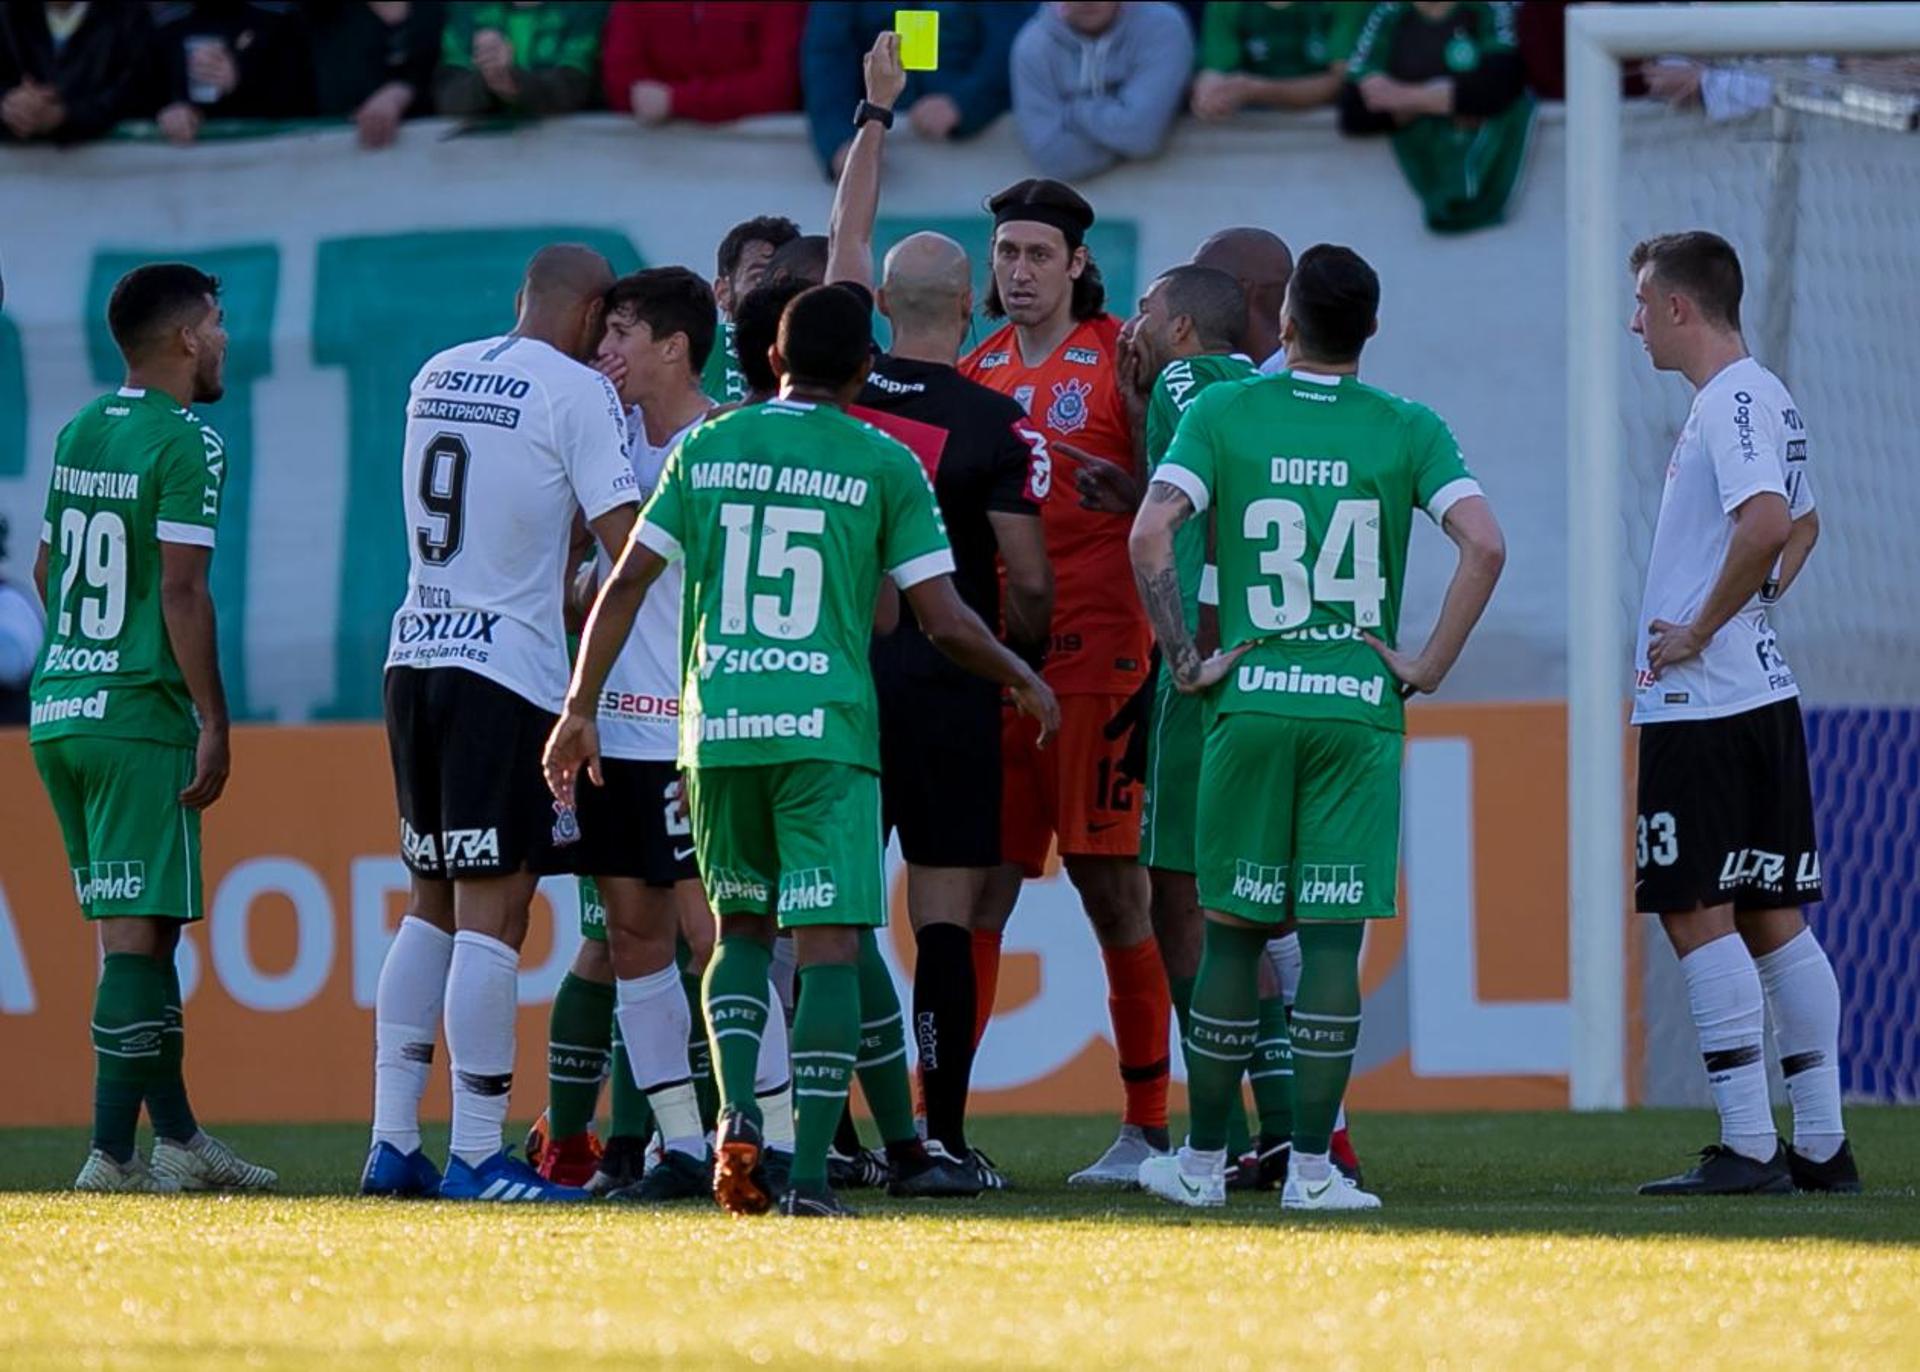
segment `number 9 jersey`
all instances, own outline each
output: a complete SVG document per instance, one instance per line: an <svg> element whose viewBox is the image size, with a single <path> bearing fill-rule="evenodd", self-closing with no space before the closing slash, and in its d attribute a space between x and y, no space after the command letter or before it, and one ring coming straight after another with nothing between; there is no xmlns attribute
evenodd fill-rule
<svg viewBox="0 0 1920 1372"><path fill-rule="evenodd" d="M1345 720L1396 731L1405 727L1402 700L1385 664L1360 636L1364 630L1396 646L1412 511L1422 509L1438 524L1457 500L1481 494L1443 420L1423 406L1344 377L1293 371L1211 386L1185 413L1154 480L1181 489L1200 515L1214 509L1222 648L1254 643L1210 700L1216 714L1254 712L1314 720Z"/></svg>
<svg viewBox="0 0 1920 1372"><path fill-rule="evenodd" d="M563 706L570 667L564 640L563 598L575 505L591 521L637 498L637 483L627 457L625 412L607 379L543 342L513 334L460 345L430 359L411 383L403 465L403 495L410 567L406 598L394 617L386 667L462 667L511 690L540 709L556 714Z"/></svg>

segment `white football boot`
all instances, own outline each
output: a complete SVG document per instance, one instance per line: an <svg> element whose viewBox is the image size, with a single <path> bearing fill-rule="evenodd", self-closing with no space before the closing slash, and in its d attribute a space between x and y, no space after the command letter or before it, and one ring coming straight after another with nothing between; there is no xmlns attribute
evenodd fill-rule
<svg viewBox="0 0 1920 1372"><path fill-rule="evenodd" d="M1281 1208L1291 1211L1363 1211L1380 1209L1381 1202L1378 1196L1362 1190L1325 1157L1317 1158L1309 1165L1312 1172L1324 1175L1303 1176L1302 1155L1296 1150L1289 1159L1288 1174L1281 1193Z"/></svg>
<svg viewBox="0 0 1920 1372"><path fill-rule="evenodd" d="M1172 1156L1150 1144L1139 1126L1123 1124L1115 1141L1100 1158L1087 1167L1071 1175L1066 1181L1072 1186L1133 1188L1140 1185L1140 1166L1151 1158Z"/></svg>
<svg viewBox="0 0 1920 1372"><path fill-rule="evenodd" d="M1175 1203L1194 1208L1218 1208L1226 1205L1225 1168L1224 1152L1207 1159L1184 1146L1175 1154L1154 1154L1139 1165L1137 1176L1139 1186L1150 1193Z"/></svg>
<svg viewBox="0 0 1920 1372"><path fill-rule="evenodd" d="M153 1150L151 1168L156 1177L172 1181L179 1190L268 1191L277 1186L278 1176L273 1170L244 1161L227 1145L202 1130L185 1144L163 1139L157 1140Z"/></svg>
<svg viewBox="0 0 1920 1372"><path fill-rule="evenodd" d="M124 1165L101 1150L93 1148L73 1184L76 1191L100 1193L147 1194L177 1193L181 1188L176 1182L155 1176L136 1151Z"/></svg>

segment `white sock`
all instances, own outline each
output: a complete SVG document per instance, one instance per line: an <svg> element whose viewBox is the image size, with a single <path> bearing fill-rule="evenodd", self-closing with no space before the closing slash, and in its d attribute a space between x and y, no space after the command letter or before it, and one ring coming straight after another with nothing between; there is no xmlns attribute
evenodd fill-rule
<svg viewBox="0 0 1920 1372"><path fill-rule="evenodd" d="M797 950L795 940L790 937L776 937L773 943L770 967L770 982L776 993L778 1005L782 1005L786 1019L791 1022L796 1004Z"/></svg>
<svg viewBox="0 0 1920 1372"><path fill-rule="evenodd" d="M1289 1164L1291 1174L1306 1182L1318 1182L1326 1180L1333 1171L1329 1153L1313 1154L1306 1153L1296 1148L1290 1153Z"/></svg>
<svg viewBox="0 0 1920 1372"><path fill-rule="evenodd" d="M1731 933L1701 946L1679 961L1687 983L1690 1008L1721 1123L1722 1145L1760 1162L1770 1159L1778 1148L1770 1108L1762 1043L1763 1001L1759 975L1740 937Z"/></svg>
<svg viewBox="0 0 1920 1372"><path fill-rule="evenodd" d="M1215 1150L1195 1150L1189 1143L1184 1145L1179 1152L1181 1171L1188 1176L1205 1177L1224 1170L1226 1159L1226 1148Z"/></svg>
<svg viewBox="0 0 1920 1372"><path fill-rule="evenodd" d="M1270 940L1265 945L1265 955L1275 975L1283 1003L1291 1007L1295 1000L1302 973L1303 957L1297 932L1290 933Z"/></svg>
<svg viewBox="0 0 1920 1372"><path fill-rule="evenodd" d="M454 942L453 936L410 914L403 918L388 949L377 983L375 1009L375 1077L372 1137L375 1143L386 1142L404 1154L420 1149L419 1104L429 1080Z"/></svg>
<svg viewBox="0 0 1920 1372"><path fill-rule="evenodd" d="M788 1028L783 1015L768 1014L756 1066L755 1093L762 1115L762 1134L767 1147L790 1153L794 1145L794 1117L791 1091ZM778 1003L778 992L769 981L770 1006Z"/></svg>
<svg viewBox="0 0 1920 1372"><path fill-rule="evenodd" d="M706 1150L688 1053L692 1015L678 968L672 963L644 977L616 980L616 1014L634 1081L648 1097L666 1148L703 1158Z"/></svg>
<svg viewBox="0 0 1920 1372"><path fill-rule="evenodd" d="M519 954L502 941L469 929L455 934L446 991L445 1030L453 1078L451 1154L474 1166L501 1151L510 1101L515 1052Z"/></svg>
<svg viewBox="0 0 1920 1372"><path fill-rule="evenodd" d="M1754 960L1773 1020L1774 1035L1794 1116L1794 1149L1813 1162L1830 1160L1844 1142L1838 1052L1840 993L1831 963L1810 928L1780 948Z"/></svg>

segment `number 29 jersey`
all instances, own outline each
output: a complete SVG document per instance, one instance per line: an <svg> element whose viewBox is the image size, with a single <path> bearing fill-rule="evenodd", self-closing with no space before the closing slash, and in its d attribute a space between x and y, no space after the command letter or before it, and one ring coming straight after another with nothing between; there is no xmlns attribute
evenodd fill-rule
<svg viewBox="0 0 1920 1372"><path fill-rule="evenodd" d="M634 536L661 557L685 559L681 614L681 765L694 767L765 766L805 760L840 762L878 772L878 710L869 660L873 613L883 573L903 589L953 571L954 563L935 496L918 458L895 439L833 407L778 399L732 412L699 426L672 454Z"/></svg>
<svg viewBox="0 0 1920 1372"><path fill-rule="evenodd" d="M540 708L555 713L563 707L569 668L564 639L563 595L574 509L592 520L637 498L637 483L627 457L625 412L607 378L540 341L511 335L462 344L430 359L411 383L403 463L403 497L410 567L406 597L393 619L386 667L462 667L506 687Z"/></svg>
<svg viewBox="0 0 1920 1372"><path fill-rule="evenodd" d="M30 740L37 742L75 734L192 746L198 731L197 718L164 623L160 594L162 543L214 548L226 469L226 447L215 430L161 392L126 387L90 403L64 429L57 440L41 538L47 549L48 632L30 688Z"/></svg>
<svg viewBox="0 0 1920 1372"><path fill-rule="evenodd" d="M1397 731L1405 727L1402 700L1386 665L1360 635L1364 630L1395 646L1413 510L1422 510L1438 524L1457 501L1481 493L1445 423L1426 407L1343 377L1288 370L1275 376L1214 384L1186 411L1154 480L1175 486L1191 499L1197 515L1214 508L1222 647L1254 643L1209 700L1217 713L1254 712L1308 719L1346 720Z"/></svg>

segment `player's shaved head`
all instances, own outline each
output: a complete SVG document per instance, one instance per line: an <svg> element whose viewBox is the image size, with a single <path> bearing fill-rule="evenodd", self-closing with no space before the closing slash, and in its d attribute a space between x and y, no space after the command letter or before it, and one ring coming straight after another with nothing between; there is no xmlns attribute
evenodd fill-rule
<svg viewBox="0 0 1920 1372"><path fill-rule="evenodd" d="M824 283L828 261L829 241L825 235L800 235L778 247L768 262L763 282L769 284L798 281L812 287Z"/></svg>
<svg viewBox="0 0 1920 1372"><path fill-rule="evenodd" d="M1246 324L1233 343L1259 362L1277 346L1279 321L1295 263L1288 245L1277 235L1260 227L1238 226L1218 231L1202 242L1193 254L1192 265L1217 269L1236 279L1246 297Z"/></svg>
<svg viewBox="0 0 1920 1372"><path fill-rule="evenodd" d="M971 269L966 251L954 240L937 232L923 231L908 236L890 250L885 258L881 285L885 312L898 328L911 328L949 319L965 312L960 305L971 293Z"/></svg>
<svg viewBox="0 0 1920 1372"><path fill-rule="evenodd" d="M583 244L562 243L542 247L530 261L526 273L524 291L529 302L573 302L604 295L616 278L605 256Z"/></svg>
<svg viewBox="0 0 1920 1372"><path fill-rule="evenodd" d="M1239 283L1230 273L1213 268L1191 264L1171 268L1159 278L1165 314L1190 318L1198 342L1204 352L1219 352L1235 347L1246 315L1246 299Z"/></svg>
<svg viewBox="0 0 1920 1372"><path fill-rule="evenodd" d="M613 270L603 254L580 243L563 243L544 246L530 260L520 295L515 333L547 343L576 360L585 360L595 355L603 331L605 294L615 281Z"/></svg>

